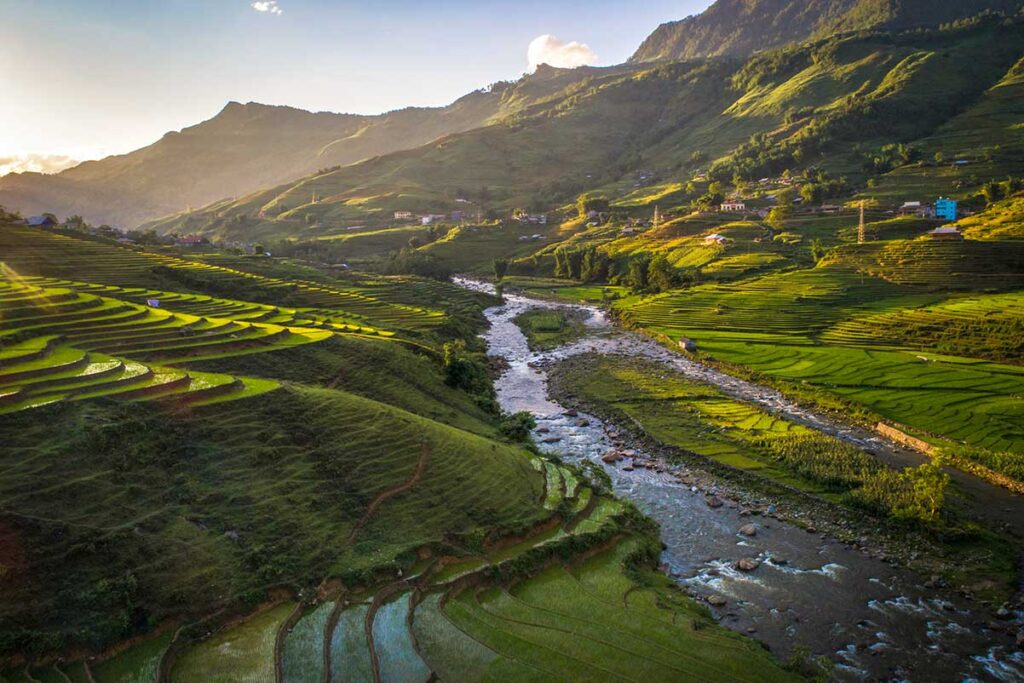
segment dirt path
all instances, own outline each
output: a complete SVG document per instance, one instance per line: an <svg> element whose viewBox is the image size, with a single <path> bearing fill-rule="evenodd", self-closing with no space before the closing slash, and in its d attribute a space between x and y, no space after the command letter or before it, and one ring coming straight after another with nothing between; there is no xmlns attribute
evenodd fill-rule
<svg viewBox="0 0 1024 683"><path fill-rule="evenodd" d="M409 490L417 484L428 466L431 453L430 447L425 442L421 448L421 453L415 467L412 475L409 480L402 484L387 490L378 495L371 503L362 517L357 523L346 541L351 544L365 525L370 521L377 510L384 502L393 497Z"/></svg>

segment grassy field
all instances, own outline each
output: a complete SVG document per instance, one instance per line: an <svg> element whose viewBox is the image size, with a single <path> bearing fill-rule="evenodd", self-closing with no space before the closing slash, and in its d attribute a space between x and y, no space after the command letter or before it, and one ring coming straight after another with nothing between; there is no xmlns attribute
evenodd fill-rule
<svg viewBox="0 0 1024 683"><path fill-rule="evenodd" d="M563 309L550 310L538 308L526 311L515 318L514 322L521 328L526 336L531 349L537 351L555 348L579 338L584 332L583 314Z"/></svg>

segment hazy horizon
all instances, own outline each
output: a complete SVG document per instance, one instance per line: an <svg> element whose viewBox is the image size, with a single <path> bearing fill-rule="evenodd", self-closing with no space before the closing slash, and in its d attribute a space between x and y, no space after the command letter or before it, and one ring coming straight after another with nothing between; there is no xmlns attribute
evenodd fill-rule
<svg viewBox="0 0 1024 683"><path fill-rule="evenodd" d="M624 62L658 24L702 11L711 0L657 0L640 7L618 0L562 2L555 6L534 0L480 4L459 0L430 8L406 1L334 3L323 0L167 0L159 2L117 0L100 9L82 0L59 0L44 7L37 3L8 8L8 20L0 29L0 66L10 75L9 96L0 107L0 175L16 171L55 172L81 161L126 153L157 141L164 134L213 117L230 101L285 105L315 111L374 114L410 106L440 106L494 82L517 78L541 61L559 66L608 65Z"/></svg>

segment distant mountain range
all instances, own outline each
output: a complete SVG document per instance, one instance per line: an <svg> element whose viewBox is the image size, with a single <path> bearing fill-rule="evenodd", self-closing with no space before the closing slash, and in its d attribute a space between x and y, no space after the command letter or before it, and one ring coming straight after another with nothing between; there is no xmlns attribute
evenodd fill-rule
<svg viewBox="0 0 1024 683"><path fill-rule="evenodd" d="M910 52L877 42L858 48L880 52L872 70L842 54L828 59L849 69L824 75L832 89L822 89L822 81L794 83L803 100L790 93L750 109L765 96L760 90L745 101L736 79L765 64L736 61L763 50L856 29L884 29L940 24L988 10L1017 11L1024 0L719 0L701 15L658 27L625 66L568 70L543 67L534 74L470 94L445 107L404 109L377 116L309 112L288 107L230 103L214 117L134 152L84 163L54 175L23 173L0 177L0 205L27 213L82 214L89 222L131 227L148 223L163 231L193 228L215 235L244 234L260 222L262 232L327 233L367 218L379 218L395 207L425 211L455 206L457 199L474 201L477 207L520 203L540 206L650 166L663 171L683 166L694 152L714 157L726 154L750 136L797 120L811 126L844 96L865 95L864 87L879 88L886 73L900 78L872 97L892 103L911 81L936 85L949 68L931 57L901 64ZM923 93L926 102L953 96L952 114L997 81L1012 62L1013 44L998 46L998 57L980 57L979 65L952 64L952 85L933 94ZM773 67L772 78L817 54L813 45ZM934 56L942 47L923 37L920 47ZM982 79L971 82L972 68Z"/></svg>

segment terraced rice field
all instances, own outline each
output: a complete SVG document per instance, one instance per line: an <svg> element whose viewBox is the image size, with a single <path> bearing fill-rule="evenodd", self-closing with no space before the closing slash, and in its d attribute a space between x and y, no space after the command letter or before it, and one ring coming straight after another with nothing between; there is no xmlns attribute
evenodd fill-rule
<svg viewBox="0 0 1024 683"><path fill-rule="evenodd" d="M173 255L144 251L107 242L74 238L49 231L35 230L20 226L0 226L0 251L6 272L22 276L40 276L124 287L151 288L170 279L176 283L175 289L219 290L245 294L260 300L278 302L287 300L291 306L309 309L327 309L340 318L364 320L366 325L395 329L429 330L444 322L444 314L439 310L380 300L358 289L308 280L276 278L197 261L190 261Z"/></svg>
<svg viewBox="0 0 1024 683"><path fill-rule="evenodd" d="M622 303L620 311L627 323L672 336L699 336L697 330L713 330L743 338L765 338L792 343L809 343L812 337L843 317L850 310L872 310L882 298L905 297L911 300L925 296L906 288L901 288L878 278L864 277L851 270L835 267L774 274L733 284L704 285L687 290L672 291L636 302L631 300Z"/></svg>
<svg viewBox="0 0 1024 683"><path fill-rule="evenodd" d="M98 664L90 665L92 677L97 683L150 683L155 680L161 658L171 642L173 635L170 631L164 634L144 640L121 653Z"/></svg>
<svg viewBox="0 0 1024 683"><path fill-rule="evenodd" d="M706 285L620 304L625 322L677 340L684 337L694 340L700 351L783 380L820 389L867 407L874 415L906 425L921 432L996 451L1018 453L1024 450L1024 386L1021 368L977 359L984 356L1015 361L1021 352L1017 331L1022 321L1019 293L961 295L954 298L938 289L1018 286L1024 262L1018 263L1021 252L996 243L889 242L844 247L818 268L768 275L728 285ZM941 287L952 278L953 287Z"/></svg>
<svg viewBox="0 0 1024 683"><path fill-rule="evenodd" d="M900 240L841 246L832 255L827 257L825 263L840 263L893 283L947 290L973 290L1017 288L1021 283L1021 275L1024 271L1024 245L1018 242L942 241L920 239L909 241Z"/></svg>
<svg viewBox="0 0 1024 683"><path fill-rule="evenodd" d="M325 674L324 645L324 636L328 621L335 606L334 602L325 602L307 611L286 636L282 653L282 683L322 683Z"/></svg>
<svg viewBox="0 0 1024 683"><path fill-rule="evenodd" d="M277 387L276 382L181 370L163 367L190 361L289 348L326 339L335 332L172 313L111 298L82 293L69 287L41 287L20 281L0 280L0 411L10 412L58 401L112 396L135 400L162 399L191 404L216 399L251 396Z"/></svg>
<svg viewBox="0 0 1024 683"><path fill-rule="evenodd" d="M927 432L988 449L1018 453L1024 451L1024 368L968 359L929 354L922 359L918 353L848 348L774 345L710 338L702 345L709 353L778 378L812 385L864 405L887 419Z"/></svg>
<svg viewBox="0 0 1024 683"><path fill-rule="evenodd" d="M643 590L623 575L623 562L642 542L636 536L614 541L621 504L602 498L596 506L581 505L573 524L563 523L509 546L500 542L458 581L429 562L391 586L381 586L375 599L372 592L312 605L289 628L287 620L295 603L281 603L184 648L174 660L170 681L274 681L275 657L280 657L284 683L323 681L325 661L330 660L331 681L427 681L432 675L446 681L552 680L666 680L695 679L713 681L791 680L761 648L717 626L662 576L654 573ZM514 565L527 555L570 537L613 538L611 545L569 571L558 563L534 576L498 587L485 580L492 567ZM138 645L92 669L97 683L131 683L147 679L171 637L165 635ZM567 485L587 501L591 495L570 470L555 467L555 475L576 483Z"/></svg>
<svg viewBox="0 0 1024 683"><path fill-rule="evenodd" d="M294 608L294 604L284 603L245 621L240 625L217 634L184 653L175 661L171 676L172 683L192 683L199 681L214 683L272 683L276 682L275 667L275 643L278 629Z"/></svg>
<svg viewBox="0 0 1024 683"><path fill-rule="evenodd" d="M978 295L954 297L933 305L916 308L897 309L889 312L858 316L840 322L820 335L823 342L832 344L895 348L902 347L960 355L1019 362L1024 359L1024 293L1013 292L1004 294Z"/></svg>

